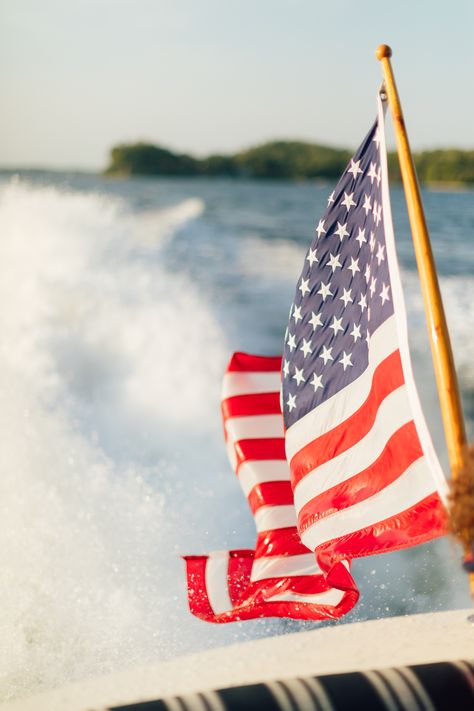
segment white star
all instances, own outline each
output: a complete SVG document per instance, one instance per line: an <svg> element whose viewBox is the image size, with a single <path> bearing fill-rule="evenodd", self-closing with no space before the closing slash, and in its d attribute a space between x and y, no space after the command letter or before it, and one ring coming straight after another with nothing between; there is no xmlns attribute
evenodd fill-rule
<svg viewBox="0 0 474 711"><path fill-rule="evenodd" d="M356 205L356 203L352 200L354 193L349 194L345 192L344 193L344 198L341 202L341 205L343 205L346 207L347 211L349 211L351 207Z"/></svg>
<svg viewBox="0 0 474 711"><path fill-rule="evenodd" d="M314 392L316 392L319 388L323 388L322 381L322 377L321 375L319 376L315 374L314 372L312 381L310 381L310 383L314 388Z"/></svg>
<svg viewBox="0 0 474 711"><path fill-rule="evenodd" d="M329 360L333 360L333 358L331 354L332 352L332 347L328 348L325 346L323 346L323 350L320 355L319 357L323 359L325 366Z"/></svg>
<svg viewBox="0 0 474 711"><path fill-rule="evenodd" d="M348 267L346 268L352 272L352 276L354 277L356 272L360 272L360 269L358 265L358 259L354 260L356 259L351 258L351 265Z"/></svg>
<svg viewBox="0 0 474 711"><path fill-rule="evenodd" d="M342 225L338 220L337 224L338 226L335 232L340 238L341 243L344 237L349 235L349 233L346 229L347 225L347 223L346 223Z"/></svg>
<svg viewBox="0 0 474 711"><path fill-rule="evenodd" d="M354 324L353 328L350 334L353 338L355 343L356 341L357 343L358 338L361 338L361 326L359 325L357 326Z"/></svg>
<svg viewBox="0 0 474 711"><path fill-rule="evenodd" d="M302 278L300 282L299 289L301 292L302 297L304 297L306 293L310 292L309 286L308 288L309 279L305 280Z"/></svg>
<svg viewBox="0 0 474 711"><path fill-rule="evenodd" d="M344 330L341 325L342 321L342 318L337 318L334 316L332 320L332 324L328 327L330 328L334 331L334 335L337 336L338 332Z"/></svg>
<svg viewBox="0 0 474 711"><path fill-rule="evenodd" d="M382 206L383 205L379 204L377 206L377 212L375 217L377 226L380 223L382 215Z"/></svg>
<svg viewBox="0 0 474 711"><path fill-rule="evenodd" d="M289 361L285 360L284 359L283 370L284 375L286 378L289 374Z"/></svg>
<svg viewBox="0 0 474 711"><path fill-rule="evenodd" d="M318 225L315 230L318 236L319 239L321 235L326 233L326 229L325 231L324 226L325 222L322 220L320 220Z"/></svg>
<svg viewBox="0 0 474 711"><path fill-rule="evenodd" d="M340 262L340 255L333 255L331 252L330 257L326 266L332 267L331 268L334 273L337 267L342 268L342 266Z"/></svg>
<svg viewBox="0 0 474 711"><path fill-rule="evenodd" d="M379 266L383 260L384 262L385 257L384 254L385 246L380 244L379 244L376 256Z"/></svg>
<svg viewBox="0 0 474 711"><path fill-rule="evenodd" d="M374 293L375 292L377 279L376 277L372 277L370 287L370 293L372 297Z"/></svg>
<svg viewBox="0 0 474 711"><path fill-rule="evenodd" d="M295 323L299 323L297 322L302 319L301 310L301 306L297 307L295 305L293 313L293 317L295 321Z"/></svg>
<svg viewBox="0 0 474 711"><path fill-rule="evenodd" d="M371 251L373 252L376 243L375 236L375 232L371 232L370 240L369 243Z"/></svg>
<svg viewBox="0 0 474 711"><path fill-rule="evenodd" d="M351 361L351 354L347 354L344 350L341 360L340 359L339 363L343 364L344 372L348 366L353 366L353 364Z"/></svg>
<svg viewBox="0 0 474 711"><path fill-rule="evenodd" d="M287 405L289 409L290 412L294 409L296 408L296 396L294 395L289 394Z"/></svg>
<svg viewBox="0 0 474 711"><path fill-rule="evenodd" d="M389 285L383 284L382 286L382 290L380 294L380 296L382 300L382 306L385 302L390 300L390 298L388 294L389 289Z"/></svg>
<svg viewBox="0 0 474 711"><path fill-rule="evenodd" d="M377 143L376 144L377 148L379 148L380 142L380 130L378 126L377 128L374 137L372 140Z"/></svg>
<svg viewBox="0 0 474 711"><path fill-rule="evenodd" d="M311 268L313 265L313 263L318 262L318 260L316 256L316 249L312 250L313 249L309 249L306 259L309 263Z"/></svg>
<svg viewBox="0 0 474 711"><path fill-rule="evenodd" d="M380 185L381 177L381 167L379 166L376 178L377 180L377 184Z"/></svg>
<svg viewBox="0 0 474 711"><path fill-rule="evenodd" d="M290 349L290 351L292 351L296 348L296 344L295 335L289 334L287 342L287 344Z"/></svg>
<svg viewBox="0 0 474 711"><path fill-rule="evenodd" d="M370 322L371 318L371 308L369 305L368 309L367 318L368 318L368 322Z"/></svg>
<svg viewBox="0 0 474 711"><path fill-rule="evenodd" d="M303 369L298 369L295 365L295 373L292 377L297 381L297 385L299 385L303 382L305 382L304 374L303 373Z"/></svg>
<svg viewBox="0 0 474 711"><path fill-rule="evenodd" d="M311 342L306 340L307 339L303 339L303 343L300 349L303 353L305 358L308 354L312 353Z"/></svg>
<svg viewBox="0 0 474 711"><path fill-rule="evenodd" d="M365 277L366 282L368 283L370 279L371 270L370 265L370 263L367 263L364 275Z"/></svg>
<svg viewBox="0 0 474 711"><path fill-rule="evenodd" d="M322 326L321 314L317 314L317 315L313 312L312 311L311 318L309 322L315 331L317 326Z"/></svg>
<svg viewBox="0 0 474 711"><path fill-rule="evenodd" d="M351 160L351 164L347 172L352 173L354 179L356 179L358 174L363 172L362 171L359 167L361 161L360 160L355 162L352 158Z"/></svg>
<svg viewBox="0 0 474 711"><path fill-rule="evenodd" d="M329 328L333 329L335 337L339 331L343 331L344 330L342 326L341 325L342 321L342 317L338 320L334 315L331 325L330 324Z"/></svg>
<svg viewBox="0 0 474 711"><path fill-rule="evenodd" d="M349 302L353 304L353 300L351 297L351 291L350 289L346 290L344 287L343 291L343 295L340 298L344 303L345 308Z"/></svg>
<svg viewBox="0 0 474 711"><path fill-rule="evenodd" d="M371 200L370 195L366 194L365 193L364 199L364 203L363 208L367 216L369 212L370 212L372 208L371 204Z"/></svg>
<svg viewBox="0 0 474 711"><path fill-rule="evenodd" d="M374 179L378 178L377 177L376 163L371 162L368 174L368 176L371 180L371 184L373 184Z"/></svg>
<svg viewBox="0 0 474 711"><path fill-rule="evenodd" d="M377 215L378 204L376 200L374 200L372 212L373 217L374 221L376 221Z"/></svg>
<svg viewBox="0 0 474 711"><path fill-rule="evenodd" d="M330 289L331 283L330 285L330 281L328 284L321 283L321 286L317 293L321 295L323 299L324 302L327 297L327 296L331 296L333 295Z"/></svg>
<svg viewBox="0 0 474 711"><path fill-rule="evenodd" d="M333 191L330 195L328 199L328 206L335 202L334 195L335 195L335 191Z"/></svg>
<svg viewBox="0 0 474 711"><path fill-rule="evenodd" d="M363 243L364 243L368 242L365 236L365 229L359 228L357 238L356 236L356 241L360 242L359 243L359 247L361 248Z"/></svg>
<svg viewBox="0 0 474 711"><path fill-rule="evenodd" d="M362 314L367 307L367 304L366 295L362 295L362 293L359 301L358 304L360 307L362 312Z"/></svg>

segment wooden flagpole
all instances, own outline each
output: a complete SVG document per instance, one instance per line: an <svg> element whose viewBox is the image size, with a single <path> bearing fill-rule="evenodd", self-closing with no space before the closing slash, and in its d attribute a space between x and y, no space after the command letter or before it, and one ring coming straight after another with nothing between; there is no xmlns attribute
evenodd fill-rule
<svg viewBox="0 0 474 711"><path fill-rule="evenodd" d="M441 295L414 163L411 152L399 97L390 61L392 51L389 46L382 44L376 49L376 55L382 65L384 80L384 86L393 119L398 155L406 199L416 258L421 283L435 372L452 476L455 481L460 473L469 470L469 456L461 402L451 346ZM471 591L474 596L474 574L470 574Z"/></svg>

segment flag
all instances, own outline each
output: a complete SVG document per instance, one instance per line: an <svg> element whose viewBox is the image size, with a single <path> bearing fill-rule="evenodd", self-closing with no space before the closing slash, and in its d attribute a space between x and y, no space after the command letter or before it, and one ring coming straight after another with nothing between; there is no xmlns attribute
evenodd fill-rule
<svg viewBox="0 0 474 711"><path fill-rule="evenodd" d="M222 398L222 412L228 454L254 517L257 531L256 549L221 551L207 555L185 556L190 612L205 620L220 623L259 617L277 616L304 619L320 619L338 617L349 611L358 600L358 593L351 576L347 562L331 567L331 576L317 564L315 556L301 541L296 526L296 516L288 466L286 462L283 423L280 405L281 357L265 357L236 353L231 359L224 378Z"/></svg>
<svg viewBox="0 0 474 711"><path fill-rule="evenodd" d="M290 467L298 529L303 543L314 552L320 565L393 550L421 543L446 532L445 496L446 484L432 444L417 395L409 356L405 307L395 249L389 194L384 129L384 104L379 98L379 116L332 192L325 212L318 223L299 278L285 338L282 373L282 391L287 457Z"/></svg>
<svg viewBox="0 0 474 711"><path fill-rule="evenodd" d="M405 307L395 248L389 194L384 129L384 104L379 96L378 117L330 195L326 211L318 223L299 278L285 336L283 359L235 353L224 378L222 409L228 454L253 514L258 532L255 550L236 550L186 557L189 607L192 613L208 621L221 622L271 616L311 619L339 618L356 604L359 594L349 569L353 558L392 551L427 541L446 532L446 483L427 428L415 386L409 354Z"/></svg>

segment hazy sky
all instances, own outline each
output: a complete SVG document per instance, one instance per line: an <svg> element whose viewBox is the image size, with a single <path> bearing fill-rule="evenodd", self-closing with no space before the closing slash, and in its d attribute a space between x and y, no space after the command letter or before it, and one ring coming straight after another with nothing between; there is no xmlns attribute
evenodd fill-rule
<svg viewBox="0 0 474 711"><path fill-rule="evenodd" d="M380 67L373 54L380 42L390 43L394 51L393 61L413 147L449 146L474 147L474 0L358 0L126 0L0 0L0 165L103 168L109 148L116 142L146 140L198 154L230 151L273 138L301 138L329 144L356 147L375 113L375 96L380 80Z"/></svg>

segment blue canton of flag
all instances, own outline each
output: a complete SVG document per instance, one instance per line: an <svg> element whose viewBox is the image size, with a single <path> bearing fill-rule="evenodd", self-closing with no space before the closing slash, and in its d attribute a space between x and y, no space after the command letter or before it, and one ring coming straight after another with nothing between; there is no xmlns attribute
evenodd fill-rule
<svg viewBox="0 0 474 711"><path fill-rule="evenodd" d="M336 393L361 375L368 365L368 343L372 332L393 313L389 273L387 264L381 189L380 130L376 121L330 196L327 209L317 225L314 238L307 253L304 266L290 311L289 324L285 337L282 385L285 424L287 428L316 406Z"/></svg>

